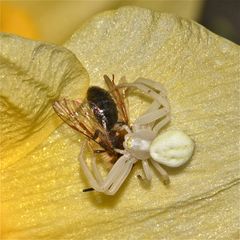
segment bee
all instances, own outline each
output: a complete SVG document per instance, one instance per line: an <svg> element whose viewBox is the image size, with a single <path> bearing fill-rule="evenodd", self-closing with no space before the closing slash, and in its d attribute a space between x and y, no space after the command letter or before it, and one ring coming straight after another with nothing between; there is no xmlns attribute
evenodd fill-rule
<svg viewBox="0 0 240 240"><path fill-rule="evenodd" d="M124 90L116 87L113 74L112 80L106 75L103 76L108 89L108 91L97 86L91 86L87 91L86 97L83 101L79 100L72 100L64 98L53 103L53 108L60 118L71 127L86 137L88 144L88 148L95 154L104 154L107 161L108 169L118 160L118 158L122 155L114 149L123 149L124 136L125 136L127 132L124 127L129 125L129 120L127 110L125 103ZM82 190L85 191L94 190L92 188ZM123 77L120 81L124 81Z"/></svg>

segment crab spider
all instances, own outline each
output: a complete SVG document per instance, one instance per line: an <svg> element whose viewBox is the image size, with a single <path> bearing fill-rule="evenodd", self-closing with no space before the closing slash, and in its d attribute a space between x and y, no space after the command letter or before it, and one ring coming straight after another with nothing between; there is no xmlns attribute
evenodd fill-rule
<svg viewBox="0 0 240 240"><path fill-rule="evenodd" d="M187 135L180 131L168 131L160 135L159 132L164 126L170 122L170 107L164 87L159 83L147 79L139 78L134 82L120 85L117 87L135 88L139 90L147 96L152 99L152 103L148 109L143 115L138 117L131 127L124 125L123 127L127 132L124 138L123 149L115 149L115 151L121 154L121 156L112 167L105 179L104 180L97 166L94 153L92 159L92 166L93 174L89 169L85 161L85 153L87 149L91 149L88 145L87 140L84 142L79 155L80 164L92 188L99 192L109 195L114 195L120 187L129 174L133 166L137 161L141 161L143 170L145 177L140 176L151 182L152 174L150 164L157 170L166 185L169 181L169 177L166 171L162 168L160 164L166 165L172 167L177 167L185 163L192 155L194 147L194 143Z"/></svg>

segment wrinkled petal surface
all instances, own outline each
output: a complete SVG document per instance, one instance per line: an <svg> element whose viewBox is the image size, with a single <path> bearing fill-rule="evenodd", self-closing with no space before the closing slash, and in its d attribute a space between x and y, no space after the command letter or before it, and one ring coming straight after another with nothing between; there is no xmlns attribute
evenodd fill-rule
<svg viewBox="0 0 240 240"><path fill-rule="evenodd" d="M1 136L1 226L3 238L10 239L18 239L22 235L18 232L23 232L24 239L32 239L31 232L28 228L34 228L32 216L34 216L40 220L38 215L33 212L39 210L35 204L43 197L43 192L38 196L35 191L39 188L39 184L43 179L36 172L40 173L45 170L40 168L39 161L41 162L43 155L37 159L34 153L38 148L56 128L61 122L54 112L51 105L54 100L64 96L82 98L88 86L88 74L74 55L65 48L39 42L35 42L6 34L0 34L0 57L1 61L0 70L0 106L1 126L0 130ZM28 227L27 222L32 224Z"/></svg>
<svg viewBox="0 0 240 240"><path fill-rule="evenodd" d="M28 153L37 145L43 141L56 127L56 119L58 119L54 113L51 106L53 101L63 96L76 96L80 97L80 92L83 92L88 87L88 76L85 70L74 55L67 49L48 44L28 40L1 33L0 43L1 49L1 77L0 82L1 90L0 94L1 98L1 142L3 157L8 159L1 162L4 168Z"/></svg>
<svg viewBox="0 0 240 240"><path fill-rule="evenodd" d="M125 74L129 82L141 76L163 83L168 91L172 110L172 122L166 129L181 129L193 138L196 144L196 150L190 163L177 170L166 169L170 173L171 183L168 187L164 186L155 173L151 186L146 186L135 177L141 166L134 168L121 190L113 198L96 193L81 193L82 189L88 186L77 161L81 140L74 131L63 125L55 131L44 141L27 154L3 171L3 189L2 194L4 222L3 229L5 239L157 239L238 239L239 210L238 206L239 188L239 120L239 46L212 33L196 23L173 16L143 9L129 7L104 13L87 22L64 46L74 53L89 73L91 85L95 84L103 86L102 74L115 74L117 79ZM147 106L147 101L138 94L134 94L129 97L131 120L135 119ZM66 92L70 94L76 83L71 85L65 77L61 83L67 87ZM48 108L39 100L38 107ZM45 71L39 71L37 76L42 76ZM53 87L55 81L49 80ZM20 134L16 129L16 137ZM39 111L34 111L33 117ZM69 68L75 73L76 69Z"/></svg>

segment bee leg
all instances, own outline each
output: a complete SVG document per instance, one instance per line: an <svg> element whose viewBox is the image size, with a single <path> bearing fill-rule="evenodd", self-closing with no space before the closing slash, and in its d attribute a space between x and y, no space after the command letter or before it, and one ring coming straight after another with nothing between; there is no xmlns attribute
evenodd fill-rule
<svg viewBox="0 0 240 240"><path fill-rule="evenodd" d="M100 133L101 133L99 129L97 129L94 134L92 138L95 140L97 139Z"/></svg>
<svg viewBox="0 0 240 240"><path fill-rule="evenodd" d="M93 152L98 154L103 153L107 152L105 151L107 150L99 149L101 150L98 149L96 150L93 151Z"/></svg>
<svg viewBox="0 0 240 240"><path fill-rule="evenodd" d="M87 192L94 191L94 188L87 188L82 190L83 192Z"/></svg>

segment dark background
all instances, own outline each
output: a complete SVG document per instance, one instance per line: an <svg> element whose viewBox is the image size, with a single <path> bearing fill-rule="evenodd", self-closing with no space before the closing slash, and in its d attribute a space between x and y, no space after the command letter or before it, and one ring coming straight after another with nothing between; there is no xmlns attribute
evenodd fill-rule
<svg viewBox="0 0 240 240"><path fill-rule="evenodd" d="M240 44L240 0L206 0L204 3L201 16L199 20L199 23L203 25L213 32L230 40L238 44Z"/></svg>

